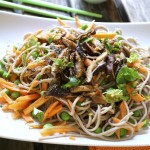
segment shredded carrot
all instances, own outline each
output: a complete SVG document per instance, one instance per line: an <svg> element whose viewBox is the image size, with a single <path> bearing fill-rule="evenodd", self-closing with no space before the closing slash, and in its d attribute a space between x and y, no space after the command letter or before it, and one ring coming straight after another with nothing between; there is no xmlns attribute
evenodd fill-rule
<svg viewBox="0 0 150 150"><path fill-rule="evenodd" d="M71 140L75 140L75 137L73 136L69 136L70 141Z"/></svg>
<svg viewBox="0 0 150 150"><path fill-rule="evenodd" d="M127 84L126 87L126 89L131 99L137 102L140 102L145 100L145 98L141 96L141 95L137 93L133 94L133 92L136 90L129 85L131 84Z"/></svg>
<svg viewBox="0 0 150 150"><path fill-rule="evenodd" d="M115 133L119 140L120 138L120 129L119 129L115 131ZM119 123L120 121L120 119L113 117L112 119L114 123Z"/></svg>
<svg viewBox="0 0 150 150"><path fill-rule="evenodd" d="M21 115L18 111L14 111L12 114L12 118L15 119L17 119L21 117Z"/></svg>
<svg viewBox="0 0 150 150"><path fill-rule="evenodd" d="M71 27L69 25L64 22L64 21L57 17L57 19L60 25L66 27Z"/></svg>
<svg viewBox="0 0 150 150"><path fill-rule="evenodd" d="M12 91L16 91L21 93L22 95L26 95L27 94L27 90L24 90L17 87L14 87L14 84L5 80L2 78L0 78L0 84L1 82L0 86L1 86L8 89Z"/></svg>
<svg viewBox="0 0 150 150"><path fill-rule="evenodd" d="M3 91L1 91L1 96L4 98L7 103L12 104L14 101Z"/></svg>
<svg viewBox="0 0 150 150"><path fill-rule="evenodd" d="M16 66L20 66L18 65L21 64L22 60L21 57L17 59L16 62Z"/></svg>
<svg viewBox="0 0 150 150"><path fill-rule="evenodd" d="M27 106L28 108L28 106L30 103L30 101L17 101L19 102L15 101L14 103L9 105L9 109L11 109L15 111L19 111L25 109Z"/></svg>
<svg viewBox="0 0 150 150"><path fill-rule="evenodd" d="M141 64L141 60L137 60L131 63L127 63L128 68L129 67L132 67L136 69L138 69L139 72L145 75L147 75L147 71Z"/></svg>
<svg viewBox="0 0 150 150"><path fill-rule="evenodd" d="M40 97L40 98L31 104L26 108L23 110L23 113L26 115L30 113L34 108L37 108L42 105L50 99L49 97L45 98L44 97Z"/></svg>
<svg viewBox="0 0 150 150"><path fill-rule="evenodd" d="M6 101L1 95L0 98L0 103L5 103Z"/></svg>
<svg viewBox="0 0 150 150"><path fill-rule="evenodd" d="M2 106L2 110L5 111L9 111L10 109L9 110L9 105L10 104L6 103Z"/></svg>
<svg viewBox="0 0 150 150"><path fill-rule="evenodd" d="M56 123L52 124L55 126L61 126L66 125L66 121L61 121Z"/></svg>
<svg viewBox="0 0 150 150"><path fill-rule="evenodd" d="M85 66L87 66L88 67L91 63L92 61L90 59L86 58L84 62Z"/></svg>
<svg viewBox="0 0 150 150"><path fill-rule="evenodd" d="M122 101L119 107L121 116L121 119L126 116L127 112L126 107L124 102Z"/></svg>
<svg viewBox="0 0 150 150"><path fill-rule="evenodd" d="M141 122L137 124L137 125L134 129L135 132L137 132L145 125L146 121L147 120L145 120Z"/></svg>
<svg viewBox="0 0 150 150"><path fill-rule="evenodd" d="M35 87L37 86L39 81L37 80L36 80L32 82L29 89L28 88L28 93Z"/></svg>
<svg viewBox="0 0 150 150"><path fill-rule="evenodd" d="M28 69L32 69L37 67L40 66L46 65L47 62L44 60L42 60L38 62L29 63L27 67Z"/></svg>
<svg viewBox="0 0 150 150"><path fill-rule="evenodd" d="M30 114L26 115L22 113L23 114L21 114L24 120L28 123L29 122L33 122L33 119Z"/></svg>
<svg viewBox="0 0 150 150"><path fill-rule="evenodd" d="M17 78L18 76L14 73L12 73L10 79L11 82L14 82Z"/></svg>
<svg viewBox="0 0 150 150"><path fill-rule="evenodd" d="M16 101L31 101L36 99L40 97L40 95L38 94L29 94L31 95L21 96L16 99Z"/></svg>
<svg viewBox="0 0 150 150"><path fill-rule="evenodd" d="M57 114L61 109L62 111L62 105L57 105L59 106L55 107L55 109L54 109L48 114L47 118L50 118Z"/></svg>
<svg viewBox="0 0 150 150"><path fill-rule="evenodd" d="M42 137L43 136L53 135L55 133L59 133L70 132L74 132L78 131L78 128L76 126L70 125L67 125L63 126L54 126L51 128L47 128L41 129L40 134L41 132Z"/></svg>
<svg viewBox="0 0 150 150"><path fill-rule="evenodd" d="M41 91L46 91L48 88L48 83L47 82L43 82L42 85L41 89L43 90Z"/></svg>
<svg viewBox="0 0 150 150"><path fill-rule="evenodd" d="M101 38L99 39L103 38L107 38L111 39L115 37L116 35L116 33L109 33L105 32L107 33L97 33L91 36L98 38Z"/></svg>
<svg viewBox="0 0 150 150"><path fill-rule="evenodd" d="M49 106L44 114L43 121L45 121L50 114L53 109L57 106L59 102L57 101L56 101L51 104Z"/></svg>
<svg viewBox="0 0 150 150"><path fill-rule="evenodd" d="M76 25L79 29L82 25L79 20L77 16L74 16L76 24Z"/></svg>

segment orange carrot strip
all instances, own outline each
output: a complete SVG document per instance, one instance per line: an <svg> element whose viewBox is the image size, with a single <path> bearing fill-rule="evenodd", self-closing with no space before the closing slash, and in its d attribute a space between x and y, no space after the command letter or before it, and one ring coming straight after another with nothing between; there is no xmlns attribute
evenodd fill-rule
<svg viewBox="0 0 150 150"><path fill-rule="evenodd" d="M9 110L9 105L10 104L6 103L2 106L2 110L5 111L9 111L10 109Z"/></svg>
<svg viewBox="0 0 150 150"><path fill-rule="evenodd" d="M3 91L1 91L1 96L5 99L7 103L11 104L15 102Z"/></svg>
<svg viewBox="0 0 150 150"><path fill-rule="evenodd" d="M42 60L38 62L29 63L27 67L28 69L32 69L37 67L38 66L42 66L46 64L47 62L44 60Z"/></svg>
<svg viewBox="0 0 150 150"><path fill-rule="evenodd" d="M127 112L126 107L123 101L122 101L119 107L121 115L121 120L125 115L126 117Z"/></svg>
<svg viewBox="0 0 150 150"><path fill-rule="evenodd" d="M26 115L22 113L23 114L21 114L24 120L28 123L29 122L33 122L34 121L30 114Z"/></svg>
<svg viewBox="0 0 150 150"><path fill-rule="evenodd" d="M145 98L141 96L141 95L137 93L133 94L133 93L135 89L133 88L131 88L130 84L127 84L126 87L126 89L131 99L137 102L140 102L145 100Z"/></svg>
<svg viewBox="0 0 150 150"><path fill-rule="evenodd" d="M14 111L12 114L12 118L15 119L17 119L21 117L21 115L18 111Z"/></svg>
<svg viewBox="0 0 150 150"><path fill-rule="evenodd" d="M38 94L29 94L31 95L21 96L16 99L16 101L31 101L36 99L40 97L40 95Z"/></svg>
<svg viewBox="0 0 150 150"><path fill-rule="evenodd" d="M15 101L14 103L9 105L9 109L11 109L15 111L22 110L29 106L30 102L31 101L18 101L20 102Z"/></svg>
<svg viewBox="0 0 150 150"><path fill-rule="evenodd" d="M107 38L111 39L115 37L116 35L116 33L109 33L105 32L107 33L97 33L91 36L98 38L101 38L99 39L103 38Z"/></svg>
<svg viewBox="0 0 150 150"><path fill-rule="evenodd" d="M30 92L33 88L37 86L39 81L37 80L36 80L32 82L30 88L29 87L28 92Z"/></svg>
<svg viewBox="0 0 150 150"><path fill-rule="evenodd" d="M90 59L86 58L84 62L85 66L87 66L88 67L91 63L92 61Z"/></svg>
<svg viewBox="0 0 150 150"><path fill-rule="evenodd" d="M54 135L52 134L57 133L72 132L77 132L78 130L79 129L75 126L71 125L67 125L63 126L54 126L51 128L45 128L40 130L40 134L43 136Z"/></svg>
<svg viewBox="0 0 150 150"><path fill-rule="evenodd" d="M48 83L47 82L43 82L42 85L41 89L43 90L41 91L46 91L48 88Z"/></svg>
<svg viewBox="0 0 150 150"><path fill-rule="evenodd" d="M50 99L49 97L45 98L44 97L40 97L40 98L31 104L25 109L23 111L24 114L26 115L30 113L34 108L37 108L42 105Z"/></svg>
<svg viewBox="0 0 150 150"><path fill-rule="evenodd" d="M45 113L44 114L43 121L45 121L46 120L48 116L51 112L58 104L60 102L56 101L54 103L50 104Z"/></svg>
<svg viewBox="0 0 150 150"><path fill-rule="evenodd" d="M114 123L119 123L120 121L120 119L113 117L112 119ZM120 138L120 129L119 129L115 131L116 135L118 138L119 140Z"/></svg>
<svg viewBox="0 0 150 150"><path fill-rule="evenodd" d="M143 122L137 123L139 124L135 127L134 131L137 132L145 125L146 121L145 119Z"/></svg>
<svg viewBox="0 0 150 150"><path fill-rule="evenodd" d="M5 103L6 101L1 95L0 98L0 103Z"/></svg>
<svg viewBox="0 0 150 150"><path fill-rule="evenodd" d="M10 79L11 82L14 82L17 78L18 76L14 73L12 73Z"/></svg>
<svg viewBox="0 0 150 150"><path fill-rule="evenodd" d="M22 58L18 58L16 62L16 66L20 66L18 65L21 64L22 60Z"/></svg>
<svg viewBox="0 0 150 150"><path fill-rule="evenodd" d="M57 105L59 106L55 107L55 109L54 109L48 114L47 118L50 118L57 114L61 109L62 111L62 105Z"/></svg>
<svg viewBox="0 0 150 150"><path fill-rule="evenodd" d="M12 91L16 91L21 93L22 95L26 95L27 94L27 90L24 90L17 87L14 87L14 84L5 80L2 78L0 78L0 84L1 82L0 86L1 86L8 89Z"/></svg>

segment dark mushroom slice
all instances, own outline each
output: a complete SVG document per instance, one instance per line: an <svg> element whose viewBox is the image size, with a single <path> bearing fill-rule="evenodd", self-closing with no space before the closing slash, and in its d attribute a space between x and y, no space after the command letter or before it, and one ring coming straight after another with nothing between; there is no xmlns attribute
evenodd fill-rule
<svg viewBox="0 0 150 150"><path fill-rule="evenodd" d="M47 92L46 91L46 96L52 96L59 97L63 97L69 94L69 91L61 88L61 86L56 84L52 84L54 85L49 86L49 88Z"/></svg>
<svg viewBox="0 0 150 150"><path fill-rule="evenodd" d="M78 78L82 77L85 72L84 64L83 59L82 60L78 52L76 52L76 56L75 69L75 74L76 78Z"/></svg>
<svg viewBox="0 0 150 150"><path fill-rule="evenodd" d="M81 58L84 59L86 58L86 55L80 43L81 42L78 42L76 47L76 51L80 54Z"/></svg>
<svg viewBox="0 0 150 150"><path fill-rule="evenodd" d="M106 63L107 62L103 61L99 63L97 67L93 70L93 76L96 75L98 75L100 71L101 72L104 71L106 67Z"/></svg>
<svg viewBox="0 0 150 150"><path fill-rule="evenodd" d="M68 39L63 37L62 40L63 44L67 47L73 49L75 49L76 48L76 44L72 41Z"/></svg>
<svg viewBox="0 0 150 150"><path fill-rule="evenodd" d="M111 81L115 79L114 69L114 65L115 59L113 54L112 54L108 55L108 57L106 59L106 73L108 81Z"/></svg>

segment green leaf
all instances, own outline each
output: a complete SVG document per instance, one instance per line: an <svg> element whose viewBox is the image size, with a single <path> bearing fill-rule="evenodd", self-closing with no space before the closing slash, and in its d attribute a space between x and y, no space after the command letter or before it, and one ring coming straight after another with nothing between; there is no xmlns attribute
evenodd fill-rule
<svg viewBox="0 0 150 150"><path fill-rule="evenodd" d="M32 110L32 115L34 119L35 119L39 122L41 123L43 119L44 115L44 112L36 108L34 108L33 112Z"/></svg>
<svg viewBox="0 0 150 150"><path fill-rule="evenodd" d="M136 80L139 79L140 79L140 77L139 73L135 70L131 68L126 67L128 66L123 66L120 70L117 76L116 80L117 84L123 84L127 82L131 82Z"/></svg>
<svg viewBox="0 0 150 150"><path fill-rule="evenodd" d="M136 52L132 52L131 51L130 56L131 57L127 58L127 62L131 63L139 58L139 56Z"/></svg>
<svg viewBox="0 0 150 150"><path fill-rule="evenodd" d="M23 53L22 56L22 62L23 66L26 66L26 58L27 54Z"/></svg>
<svg viewBox="0 0 150 150"><path fill-rule="evenodd" d="M71 67L69 68L74 67L74 63L73 62L69 62L64 66L69 67Z"/></svg>
<svg viewBox="0 0 150 150"><path fill-rule="evenodd" d="M62 86L63 89L65 89L77 86L82 82L80 80L75 78L76 77L70 77L69 79L71 80L67 83L63 85Z"/></svg>
<svg viewBox="0 0 150 150"><path fill-rule="evenodd" d="M118 102L124 100L123 97L124 99L123 95L123 91L119 89L113 89L112 88L108 89L105 93L106 101L109 103Z"/></svg>

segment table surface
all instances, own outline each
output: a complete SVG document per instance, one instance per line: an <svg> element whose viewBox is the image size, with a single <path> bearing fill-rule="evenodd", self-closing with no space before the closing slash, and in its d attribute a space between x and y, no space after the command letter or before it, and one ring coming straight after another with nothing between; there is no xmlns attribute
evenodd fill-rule
<svg viewBox="0 0 150 150"><path fill-rule="evenodd" d="M101 4L93 5L87 3L82 0L43 0L46 1L51 2L62 5L69 6L71 7L94 12L103 14L103 18L99 19L88 17L83 16L79 15L78 17L81 19L91 21L91 20L95 20L101 22L126 22L131 21L137 22L146 21L150 21L150 7L147 7L148 4L150 4L150 0L108 0L105 2ZM28 142L12 140L0 138L0 150L27 150L50 150L48 149L55 150L59 149L68 150L88 150L88 147L78 146L69 146L61 145L45 144L41 144ZM0 10L2 10L17 13L30 15L34 15L28 13L16 10L9 9L3 8L0 7ZM49 11L61 14L68 16L75 16L73 15L75 14L71 13L62 12L54 10L47 10ZM41 8L39 9L44 9L45 11L45 8ZM13 0L14 2L18 0Z"/></svg>

